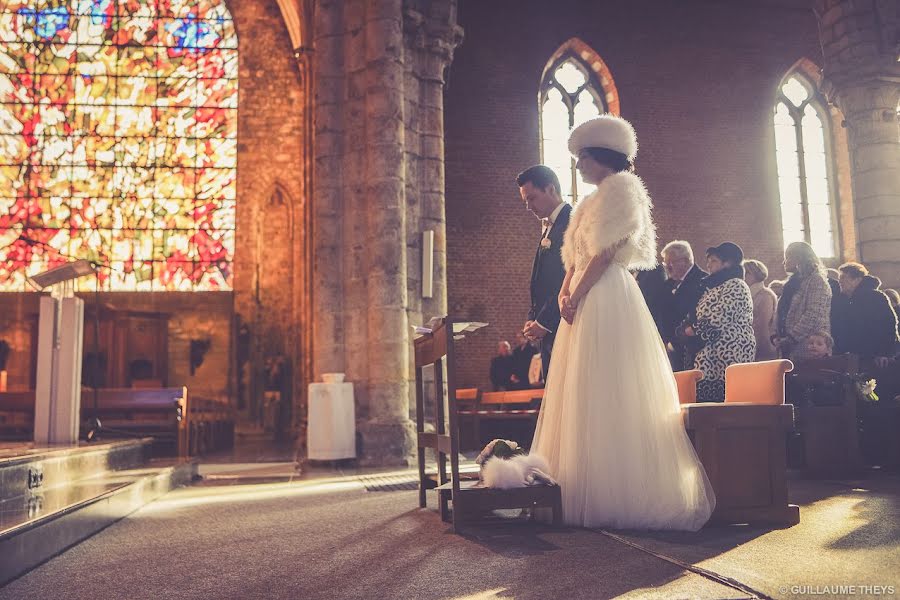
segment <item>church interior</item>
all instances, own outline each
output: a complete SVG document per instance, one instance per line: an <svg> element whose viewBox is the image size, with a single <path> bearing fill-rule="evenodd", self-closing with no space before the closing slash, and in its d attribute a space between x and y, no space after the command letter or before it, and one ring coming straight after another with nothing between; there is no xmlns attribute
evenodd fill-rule
<svg viewBox="0 0 900 600"><path fill-rule="evenodd" d="M0 0L0 598L762 598L890 596L900 593L900 342L900 3L893 0L170 0ZM520 506L497 491L494 505L468 506L460 482L478 480L478 452L495 437L530 445L544 396L539 350L520 333L532 306L528 278L548 228L524 206L516 176L532 165L545 164L559 176L558 196L573 209L593 192L566 146L571 129L604 114L628 119L641 142L633 167L652 199L660 277L675 282L664 247L685 242L705 269L704 250L731 241L765 267L759 286L792 297L786 247L801 242L816 254L833 290L828 355L809 362L773 355L735 383L716 406L696 402L694 364L674 368L684 424L719 500L711 521L698 532L566 527L542 521L534 498ZM867 280L894 316L889 350L868 351L863 326L836 320L836 298L854 298L852 278Z"/></svg>

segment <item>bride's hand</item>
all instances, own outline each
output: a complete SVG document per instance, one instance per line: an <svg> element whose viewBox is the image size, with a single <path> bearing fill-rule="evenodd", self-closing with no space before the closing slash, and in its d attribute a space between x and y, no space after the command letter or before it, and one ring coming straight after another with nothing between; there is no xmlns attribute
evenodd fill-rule
<svg viewBox="0 0 900 600"><path fill-rule="evenodd" d="M560 312L561 316L567 323L572 324L577 310L577 305L573 303L571 297L568 296L563 299Z"/></svg>

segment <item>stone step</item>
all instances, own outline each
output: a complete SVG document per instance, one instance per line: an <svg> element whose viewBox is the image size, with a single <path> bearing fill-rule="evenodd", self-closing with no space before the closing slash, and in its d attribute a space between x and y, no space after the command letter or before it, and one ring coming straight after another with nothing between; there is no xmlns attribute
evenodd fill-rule
<svg viewBox="0 0 900 600"><path fill-rule="evenodd" d="M100 443L83 443L67 447L37 446L30 444L14 444L0 449L0 503L26 494L65 486L71 482L86 480L119 470L136 468L147 462L153 441L151 437Z"/></svg>
<svg viewBox="0 0 900 600"><path fill-rule="evenodd" d="M11 498L0 504L0 575L0 587L5 584L158 498L176 487L189 484L196 475L196 462L155 462L145 467L119 470L41 490L30 490L17 498Z"/></svg>

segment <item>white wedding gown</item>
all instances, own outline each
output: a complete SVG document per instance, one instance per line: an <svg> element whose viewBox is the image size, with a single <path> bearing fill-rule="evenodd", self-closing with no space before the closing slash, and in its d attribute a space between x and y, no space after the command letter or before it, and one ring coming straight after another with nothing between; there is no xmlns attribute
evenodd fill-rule
<svg viewBox="0 0 900 600"><path fill-rule="evenodd" d="M554 346L542 406L531 450L547 459L551 473L561 485L564 521L569 525L626 529L655 529L699 530L709 518L716 503L712 489L683 426L676 385L664 346L638 286L626 267L644 266L655 257L655 235L650 217L650 198L627 199L633 180L599 186L595 195L582 201L569 226L564 254L575 268L572 290L589 258L608 239L622 239L622 227L631 231L626 245L592 289L582 298L572 325L561 321ZM610 207L611 202L621 203L623 192L628 203L635 202L639 214L629 216L631 225L614 222L622 206ZM591 219L599 210L605 216Z"/></svg>

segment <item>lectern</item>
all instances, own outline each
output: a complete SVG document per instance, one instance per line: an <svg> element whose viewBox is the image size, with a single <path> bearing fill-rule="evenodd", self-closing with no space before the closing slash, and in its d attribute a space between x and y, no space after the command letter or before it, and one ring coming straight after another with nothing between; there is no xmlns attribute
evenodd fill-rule
<svg viewBox="0 0 900 600"><path fill-rule="evenodd" d="M27 278L28 283L38 290L51 292L40 298L37 369L35 397L34 440L38 444L72 444L77 441L79 432L84 304L82 300L74 296L74 279L96 273L93 264L86 260L78 260Z"/></svg>

